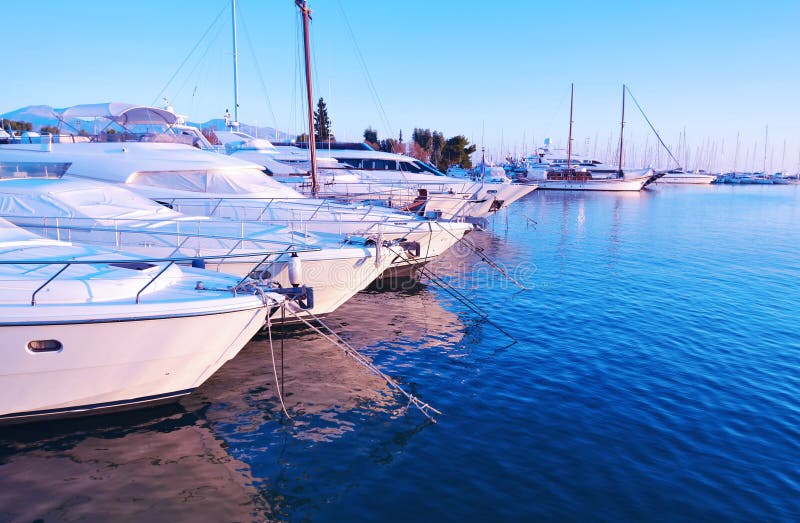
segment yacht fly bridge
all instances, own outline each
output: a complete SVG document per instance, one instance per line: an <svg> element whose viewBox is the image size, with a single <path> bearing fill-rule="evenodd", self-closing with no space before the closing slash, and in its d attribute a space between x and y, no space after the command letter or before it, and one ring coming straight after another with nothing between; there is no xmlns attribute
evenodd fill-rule
<svg viewBox="0 0 800 523"><path fill-rule="evenodd" d="M96 142L154 142L184 144L202 149L214 149L212 145L200 131L190 133L185 124L185 118L176 114L169 108L159 108L119 102L83 104L53 111L53 116L57 119L59 133L53 137L55 143ZM44 142L49 137L43 137L40 141Z"/></svg>

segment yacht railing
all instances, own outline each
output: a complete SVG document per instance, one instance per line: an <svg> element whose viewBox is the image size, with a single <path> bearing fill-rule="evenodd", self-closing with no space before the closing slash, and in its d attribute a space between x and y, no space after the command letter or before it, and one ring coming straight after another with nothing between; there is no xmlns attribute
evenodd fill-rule
<svg viewBox="0 0 800 523"><path fill-rule="evenodd" d="M72 266L89 265L95 266L102 265L109 265L123 268L127 265L137 265L146 264L156 266L161 263L165 264L155 275L151 276L143 286L139 288L135 296L135 303L139 305L142 293L173 265L179 263L191 263L197 259L194 257L123 257L103 258L74 259L67 261L61 261L50 259L8 259L0 258L0 265L13 265L17 266L34 265L54 266L63 265L59 270L40 285L32 292L30 302L32 306L36 306L36 295L63 274ZM240 254L212 255L204 257L205 259L216 260L257 256L263 256L262 264L270 256L276 253L270 252L250 252L252 253ZM239 280L236 285L224 290L229 291L236 295L240 290L240 286L247 281L248 276Z"/></svg>
<svg viewBox="0 0 800 523"><path fill-rule="evenodd" d="M169 197L150 197L170 209L189 215L200 214L214 218L241 220L242 215L250 217L242 221L285 225L290 228L299 225L307 232L309 221L318 224L338 224L340 228L339 233L344 234L342 226L358 224L374 227L375 224L409 226L429 220L421 217L411 212L394 209L390 214L384 206L368 204L359 204L343 209L340 202L302 198L293 199L289 198L229 197ZM447 221L464 222L469 216L457 215ZM268 214L274 210L287 217L275 217ZM235 214L232 218L221 214L226 211ZM471 203L483 200L459 200L459 202Z"/></svg>
<svg viewBox="0 0 800 523"><path fill-rule="evenodd" d="M76 231L89 233L102 232L114 233L114 247L123 248L126 244L122 240L122 234L151 236L155 237L176 238L175 244L165 246L180 249L187 240L199 240L206 239L235 241L234 249L245 242L252 243L264 251L262 247L271 245L280 247L281 251L275 250L274 253L281 252L286 248L293 249L289 252L317 251L321 248L306 243L290 242L265 238L256 238L248 235L245 229L246 221L239 223L231 222L231 225L240 226L240 235L230 235L201 232L202 220L190 223L197 226L195 231L179 228L185 220L146 220L131 218L102 219L107 225L97 224L98 219L79 217L51 217L41 216L26 218L16 216L0 215L0 217L27 229L38 229L54 231L54 239L61 241L73 241L72 233ZM175 230L153 229L146 228L154 225L163 226L164 224L176 226ZM96 238L90 238L90 243L97 243ZM138 246L156 246L138 244Z"/></svg>

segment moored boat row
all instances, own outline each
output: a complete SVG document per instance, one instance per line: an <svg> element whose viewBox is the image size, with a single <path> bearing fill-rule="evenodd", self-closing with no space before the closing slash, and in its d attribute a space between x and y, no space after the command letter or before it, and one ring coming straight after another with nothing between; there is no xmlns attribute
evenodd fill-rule
<svg viewBox="0 0 800 523"><path fill-rule="evenodd" d="M336 191L314 197L297 190L298 184L275 175L263 165L184 143L186 129L176 132L174 114L160 109L123 104L95 104L61 110L61 121L93 115L123 128L117 137L99 135L85 141L66 134L0 145L0 269L5 276L0 284L2 346L11 356L0 379L0 388L7 392L0 406L0 421L17 422L134 408L175 399L199 386L266 324L306 315L316 318L332 312L376 279L412 275L474 230L472 219L483 219L536 188L531 186L466 182L431 173L411 179L377 180L363 164L341 164L359 180L360 190L376 181L415 196L412 208L366 198L367 189L356 197ZM382 175L408 174L409 158L396 155L377 159L395 164ZM296 167L296 150L277 157L288 170ZM460 207L451 212L442 210L447 202L458 200ZM163 127L155 134L154 119Z"/></svg>

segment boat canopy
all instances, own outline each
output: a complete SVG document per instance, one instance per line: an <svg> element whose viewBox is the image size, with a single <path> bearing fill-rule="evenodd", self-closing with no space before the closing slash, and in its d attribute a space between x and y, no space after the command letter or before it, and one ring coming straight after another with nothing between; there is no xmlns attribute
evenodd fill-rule
<svg viewBox="0 0 800 523"><path fill-rule="evenodd" d="M155 124L165 124L171 126L178 122L178 116L171 112L164 109L118 102L94 104L82 104L54 111L60 121L75 120L90 120L98 118L106 119L123 126Z"/></svg>
<svg viewBox="0 0 800 523"><path fill-rule="evenodd" d="M183 215L119 186L95 181L48 179L17 179L0 181L0 216L27 216L76 218L90 216L97 219L120 219L159 220L182 219Z"/></svg>

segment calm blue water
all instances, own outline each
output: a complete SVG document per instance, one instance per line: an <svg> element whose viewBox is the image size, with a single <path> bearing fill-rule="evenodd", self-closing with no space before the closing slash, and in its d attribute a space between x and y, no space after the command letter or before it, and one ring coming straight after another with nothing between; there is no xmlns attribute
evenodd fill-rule
<svg viewBox="0 0 800 523"><path fill-rule="evenodd" d="M281 415L266 340L255 340L196 394L173 407L98 419L0 432L0 521L126 520L289 521L798 521L800 510L800 186L708 187L660 187L633 195L537 192L469 238L531 288L520 292L472 256L457 252L432 268L488 310L492 320L516 339L516 343L431 284L404 291L363 293L331 319L331 324L382 368L444 413L436 424L427 423L374 378L310 332L295 331L284 346L284 392L292 421Z"/></svg>

